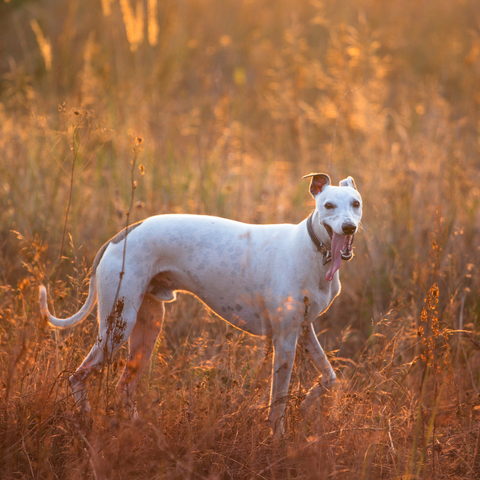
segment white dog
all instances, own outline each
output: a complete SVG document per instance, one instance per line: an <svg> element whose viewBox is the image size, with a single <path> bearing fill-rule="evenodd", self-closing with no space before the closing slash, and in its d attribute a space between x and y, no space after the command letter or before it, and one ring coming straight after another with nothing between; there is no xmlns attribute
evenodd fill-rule
<svg viewBox="0 0 480 480"><path fill-rule="evenodd" d="M185 291L195 295L220 317L240 329L254 335L273 337L274 354L269 420L275 436L283 435L283 419L298 338L303 335L302 344L316 368L322 375L322 383L311 388L302 404L302 410L306 410L316 398L335 384L335 374L315 334L312 323L318 315L326 311L340 291L339 270L342 259L348 260L353 256L352 244L362 216L362 201L352 177L342 180L339 187L332 186L328 175L318 173L305 176L311 178L310 190L317 207L308 218L297 225L252 225L210 216L184 215L161 215L148 218L123 230L101 248L93 262L88 298L78 313L64 320L53 317L48 310L45 286L40 287L40 313L55 327L70 327L85 319L92 310L98 296L99 335L97 341L83 363L70 378L71 387L79 410L89 412L85 381L94 371L99 371L125 341L129 338L129 359L117 387L129 409L135 411L134 395L142 372L148 363L163 321L165 302L175 301L177 291Z"/></svg>

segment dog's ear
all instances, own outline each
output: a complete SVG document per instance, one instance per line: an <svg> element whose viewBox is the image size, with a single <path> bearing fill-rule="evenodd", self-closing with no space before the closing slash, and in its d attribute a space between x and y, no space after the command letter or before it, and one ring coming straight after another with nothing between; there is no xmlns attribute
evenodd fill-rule
<svg viewBox="0 0 480 480"><path fill-rule="evenodd" d="M324 187L330 185L331 183L330 177L326 174L320 173L313 173L303 176L304 179L310 177L311 177L310 190L311 195L314 197L318 194L321 193Z"/></svg>
<svg viewBox="0 0 480 480"><path fill-rule="evenodd" d="M341 181L339 185L343 187L351 187L357 190L357 188L354 180L353 177L349 176L349 177Z"/></svg>

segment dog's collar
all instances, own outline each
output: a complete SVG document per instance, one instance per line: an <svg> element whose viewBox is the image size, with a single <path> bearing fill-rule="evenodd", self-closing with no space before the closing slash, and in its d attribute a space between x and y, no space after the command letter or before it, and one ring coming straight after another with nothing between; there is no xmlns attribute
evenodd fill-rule
<svg viewBox="0 0 480 480"><path fill-rule="evenodd" d="M313 211L307 219L307 230L311 240L316 247L319 252L323 254L323 265L325 265L331 261L331 252L326 246L317 236L313 228Z"/></svg>

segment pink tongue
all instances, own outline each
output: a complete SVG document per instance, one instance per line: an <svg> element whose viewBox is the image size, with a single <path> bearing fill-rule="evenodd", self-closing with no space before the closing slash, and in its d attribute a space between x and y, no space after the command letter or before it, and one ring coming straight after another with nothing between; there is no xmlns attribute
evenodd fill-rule
<svg viewBox="0 0 480 480"><path fill-rule="evenodd" d="M332 281L335 273L340 268L342 260L341 251L343 248L347 237L333 233L331 243L331 255L332 257L331 266L326 275L327 281Z"/></svg>

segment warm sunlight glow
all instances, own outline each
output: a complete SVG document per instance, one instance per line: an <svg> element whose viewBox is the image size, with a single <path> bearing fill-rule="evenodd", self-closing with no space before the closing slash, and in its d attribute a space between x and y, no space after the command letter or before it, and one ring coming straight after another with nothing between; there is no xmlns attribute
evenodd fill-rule
<svg viewBox="0 0 480 480"><path fill-rule="evenodd" d="M0 479L409 480L480 479L480 0L0 0Z"/></svg>
<svg viewBox="0 0 480 480"><path fill-rule="evenodd" d="M31 27L35 34L40 51L44 62L45 68L48 71L50 71L52 67L52 50L50 41L45 37L37 21L35 20L30 20Z"/></svg>
<svg viewBox="0 0 480 480"><path fill-rule="evenodd" d="M131 51L136 51L139 45L142 43L144 34L144 15L143 0L136 0L136 8L135 13L131 5L129 0L120 0L120 4L127 36Z"/></svg>

